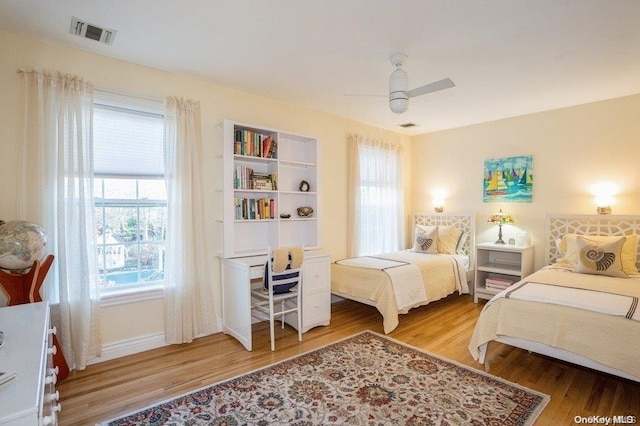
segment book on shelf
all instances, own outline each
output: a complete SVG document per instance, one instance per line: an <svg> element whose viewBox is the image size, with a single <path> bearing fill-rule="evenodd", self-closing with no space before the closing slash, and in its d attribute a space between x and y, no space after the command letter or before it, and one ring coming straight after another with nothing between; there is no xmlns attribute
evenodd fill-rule
<svg viewBox="0 0 640 426"><path fill-rule="evenodd" d="M273 175L271 174L254 173L252 180L252 189L263 190L274 190Z"/></svg>
<svg viewBox="0 0 640 426"><path fill-rule="evenodd" d="M272 135L269 135L263 140L262 145L262 157L268 158L269 156L273 139Z"/></svg>
<svg viewBox="0 0 640 426"><path fill-rule="evenodd" d="M240 165L236 165L233 173L233 185L234 189L265 190L271 191L277 189L276 180L276 173L269 174L256 172L250 167Z"/></svg>
<svg viewBox="0 0 640 426"><path fill-rule="evenodd" d="M276 156L277 150L277 144L276 140L272 138L270 142L270 145L268 151L266 151L266 153L265 157L270 158L277 158L277 154Z"/></svg>
<svg viewBox="0 0 640 426"><path fill-rule="evenodd" d="M266 197L257 199L249 198L234 198L234 214L236 220L258 220L271 219L275 218L276 204L275 200Z"/></svg>
<svg viewBox="0 0 640 426"><path fill-rule="evenodd" d="M234 174L233 179L234 189L251 189L251 182L253 181L254 171L252 168L246 166L236 165L234 170Z"/></svg>
<svg viewBox="0 0 640 426"><path fill-rule="evenodd" d="M245 129L234 129L234 155L240 155L267 158L275 158L275 139L272 135L260 133Z"/></svg>

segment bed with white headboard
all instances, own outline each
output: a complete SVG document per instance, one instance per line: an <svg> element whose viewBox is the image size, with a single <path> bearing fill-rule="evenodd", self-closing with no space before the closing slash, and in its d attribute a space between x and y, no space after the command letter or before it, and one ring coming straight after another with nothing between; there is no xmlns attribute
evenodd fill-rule
<svg viewBox="0 0 640 426"><path fill-rule="evenodd" d="M412 247L396 252L338 260L331 265L332 294L376 307L383 316L384 333L389 333L399 325L399 314L403 314L416 307L421 306L455 293L462 294L469 292L469 282L473 278L475 222L474 214L447 214L417 213L413 216L413 228L414 242Z"/></svg>
<svg viewBox="0 0 640 426"><path fill-rule="evenodd" d="M490 341L497 341L590 368L640 382L640 308L637 303L640 298L640 254L638 248L640 229L640 216L564 215L548 215L546 223L545 252L548 265L497 295L487 303L479 317L468 348L474 358L487 367L489 362L488 350Z"/></svg>

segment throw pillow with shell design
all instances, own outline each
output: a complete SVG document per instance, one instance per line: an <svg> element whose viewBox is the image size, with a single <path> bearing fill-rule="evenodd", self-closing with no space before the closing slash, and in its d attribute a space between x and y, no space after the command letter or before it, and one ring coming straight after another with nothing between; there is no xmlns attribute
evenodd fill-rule
<svg viewBox="0 0 640 426"><path fill-rule="evenodd" d="M438 234L438 227L434 226L416 225L415 231L414 246L414 251L419 252L431 254L437 254L438 252L437 246Z"/></svg>
<svg viewBox="0 0 640 426"><path fill-rule="evenodd" d="M628 277L622 270L621 254L626 238L623 236L612 241L597 243L582 237L578 235L577 242L579 252L578 261L574 271L579 273L583 273L616 277Z"/></svg>

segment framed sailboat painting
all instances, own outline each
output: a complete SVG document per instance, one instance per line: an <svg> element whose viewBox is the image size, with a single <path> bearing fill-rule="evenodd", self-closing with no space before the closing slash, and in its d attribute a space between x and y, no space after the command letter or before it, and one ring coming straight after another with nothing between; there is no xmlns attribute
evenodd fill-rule
<svg viewBox="0 0 640 426"><path fill-rule="evenodd" d="M532 202L532 193L534 176L533 169L533 161L532 156L519 156L515 157L510 157L485 160L484 167L483 202Z"/></svg>

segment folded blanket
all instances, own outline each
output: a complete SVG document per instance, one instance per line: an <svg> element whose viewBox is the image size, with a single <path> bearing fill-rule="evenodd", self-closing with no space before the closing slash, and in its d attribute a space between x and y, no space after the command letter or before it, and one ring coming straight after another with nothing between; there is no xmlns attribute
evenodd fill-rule
<svg viewBox="0 0 640 426"><path fill-rule="evenodd" d="M637 309L638 303L638 298L604 291L600 291L532 282L524 282L511 289L504 294L504 298L518 299L528 301L563 305L581 309L613 315L623 316L630 319L640 320L640 310Z"/></svg>

